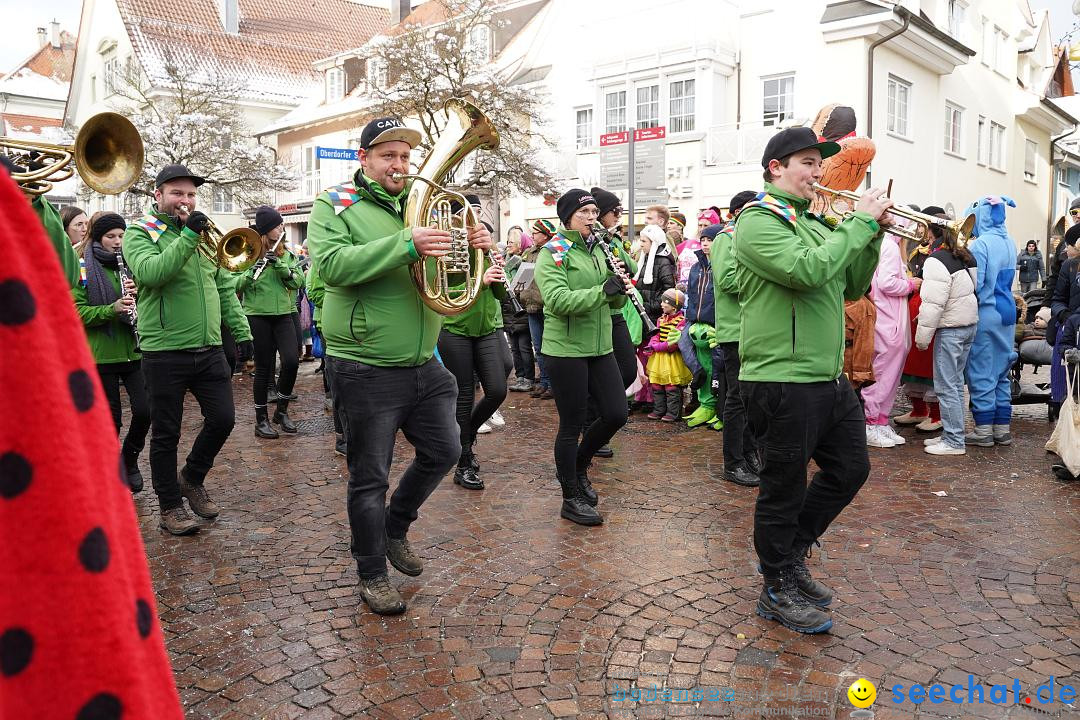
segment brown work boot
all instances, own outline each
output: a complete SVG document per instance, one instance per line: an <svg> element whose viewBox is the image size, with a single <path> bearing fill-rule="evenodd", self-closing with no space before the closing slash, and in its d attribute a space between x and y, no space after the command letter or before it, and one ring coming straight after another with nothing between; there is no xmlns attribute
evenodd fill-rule
<svg viewBox="0 0 1080 720"><path fill-rule="evenodd" d="M170 533L179 536L193 534L198 532L200 528L196 521L193 520L187 512L182 506L162 511L160 523L160 527Z"/></svg>
<svg viewBox="0 0 1080 720"><path fill-rule="evenodd" d="M423 563L420 557L413 552L406 538L397 539L386 537L386 555L387 559L393 567L404 574L411 576L419 576L423 570Z"/></svg>
<svg viewBox="0 0 1080 720"><path fill-rule="evenodd" d="M381 615L393 615L403 613L406 608L405 603L398 592L389 582L388 575L385 573L370 579L361 579L359 584L361 597L372 611Z"/></svg>
<svg viewBox="0 0 1080 720"><path fill-rule="evenodd" d="M182 469L179 480L182 497L187 499L192 511L199 516L208 519L216 518L219 514L220 510L219 506L210 499L203 485L191 483L186 479L186 476Z"/></svg>

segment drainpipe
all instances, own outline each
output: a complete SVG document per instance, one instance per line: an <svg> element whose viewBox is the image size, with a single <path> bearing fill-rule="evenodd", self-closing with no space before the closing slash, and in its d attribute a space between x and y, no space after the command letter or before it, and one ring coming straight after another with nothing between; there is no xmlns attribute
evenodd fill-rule
<svg viewBox="0 0 1080 720"><path fill-rule="evenodd" d="M866 136L872 139L873 129L873 100L874 78L874 53L877 47L906 32L910 23L910 14L905 10L902 14L903 24L899 29L890 34L871 43L867 52L867 127ZM869 169L865 175L867 189L871 186L871 173ZM898 12L903 8L897 8Z"/></svg>
<svg viewBox="0 0 1080 720"><path fill-rule="evenodd" d="M1050 247L1051 243L1051 234L1056 213L1056 200L1054 191L1056 182L1055 176L1054 157L1054 149L1056 144L1073 133L1076 129L1075 125L1072 130L1050 140L1050 150L1049 154L1050 164L1050 173L1048 214L1046 236L1046 251L1044 254L1044 260L1047 264L1047 268L1043 268L1048 274L1049 268L1049 263L1052 258L1054 248Z"/></svg>

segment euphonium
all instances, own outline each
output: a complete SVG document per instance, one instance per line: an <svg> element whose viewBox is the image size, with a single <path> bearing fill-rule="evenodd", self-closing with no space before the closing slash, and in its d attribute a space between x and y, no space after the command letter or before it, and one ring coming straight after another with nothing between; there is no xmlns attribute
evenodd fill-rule
<svg viewBox="0 0 1080 720"><path fill-rule="evenodd" d="M495 149L499 143L498 133L485 114L466 99L453 98L445 104L447 123L416 174L393 174L394 179L407 178L420 181L414 182L405 206L405 227L428 226L449 231L452 236L450 253L441 257L423 257L411 265L412 277L424 303L439 314L450 316L462 313L474 303L481 289L485 263L485 251L469 247L468 229L480 223L480 219L463 194L448 189L439 184L468 155L476 149ZM453 211L454 204L461 206L459 210Z"/></svg>
<svg viewBox="0 0 1080 720"><path fill-rule="evenodd" d="M73 145L69 146L0 137L0 152L18 165L28 167L26 171L12 174L12 178L27 195L39 195L48 193L55 183L68 179L77 170L87 186L101 194L116 195L126 190L138 180L144 164L144 147L138 132L132 123L118 113L104 112L90 117L80 130Z"/></svg>
<svg viewBox="0 0 1080 720"><path fill-rule="evenodd" d="M241 227L224 233L208 218L208 225L202 236L197 248L206 258L220 267L231 272L242 272L251 267L262 256L262 246L259 234L253 228ZM181 205L177 208L186 214L190 211L187 205Z"/></svg>
<svg viewBox="0 0 1080 720"><path fill-rule="evenodd" d="M895 205L887 210L888 214L907 219L914 223L914 230L896 226L888 227L888 232L918 244L923 244L930 239L930 227L936 225L954 237L956 244L962 247L970 240L975 221L974 214L959 220L948 220L912 210L908 208ZM853 210L839 211L834 206L837 200L845 200L853 209L860 198L860 194L850 191L836 190L814 183L813 189L827 198L829 210L840 217L847 217Z"/></svg>

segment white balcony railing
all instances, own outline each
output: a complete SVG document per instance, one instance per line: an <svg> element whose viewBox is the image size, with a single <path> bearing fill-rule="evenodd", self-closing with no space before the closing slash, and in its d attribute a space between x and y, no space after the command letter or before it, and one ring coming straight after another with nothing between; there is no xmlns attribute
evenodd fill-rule
<svg viewBox="0 0 1080 720"><path fill-rule="evenodd" d="M772 125L765 126L760 120L755 122L732 123L710 127L706 134L706 164L723 166L745 164L749 163L758 164L768 140L777 132L778 128Z"/></svg>

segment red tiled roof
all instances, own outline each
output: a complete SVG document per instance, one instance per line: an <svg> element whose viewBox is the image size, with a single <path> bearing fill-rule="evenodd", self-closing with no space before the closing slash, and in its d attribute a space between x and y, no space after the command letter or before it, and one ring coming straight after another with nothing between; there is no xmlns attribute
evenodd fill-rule
<svg viewBox="0 0 1080 720"><path fill-rule="evenodd" d="M390 36L395 36L409 31L418 27L425 27L444 22L450 18L450 11L441 0L429 0L411 11L409 15L404 18L402 22L387 29L385 33Z"/></svg>
<svg viewBox="0 0 1080 720"><path fill-rule="evenodd" d="M235 79L246 87L245 95L275 100L294 99L304 94L314 78L311 62L331 54L362 45L371 37L384 29L389 20L388 10L342 0L305 0L301 2L283 2L279 0L239 0L239 32L232 35L223 29L216 0L191 0L179 6L168 0L116 0L126 27L144 69L152 78L163 80L161 69L170 57L197 75L199 71Z"/></svg>
<svg viewBox="0 0 1080 720"><path fill-rule="evenodd" d="M40 75L53 78L59 82L67 83L71 81L76 45L76 37L67 31L61 31L60 38L61 44L59 48L54 47L48 42L44 45L24 63L12 71L10 75L14 75L24 68Z"/></svg>
<svg viewBox="0 0 1080 720"><path fill-rule="evenodd" d="M4 126L1 130L6 130L39 134L44 127L62 127L62 119L33 116L10 113L0 113L0 119Z"/></svg>

